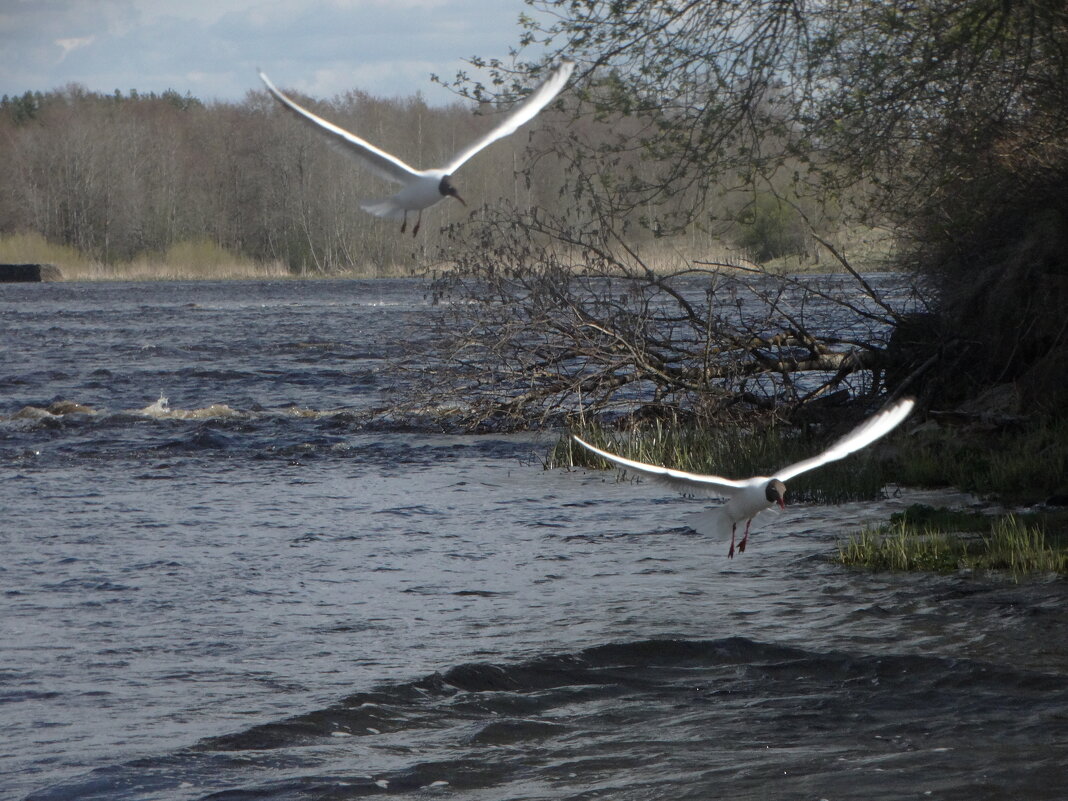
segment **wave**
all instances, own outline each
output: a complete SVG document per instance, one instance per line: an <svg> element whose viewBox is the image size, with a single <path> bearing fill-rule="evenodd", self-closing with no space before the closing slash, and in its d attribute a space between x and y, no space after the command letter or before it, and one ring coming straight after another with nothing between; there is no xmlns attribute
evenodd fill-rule
<svg viewBox="0 0 1068 801"><path fill-rule="evenodd" d="M437 464L462 452L494 458L530 458L536 433L473 438L451 434L430 415L399 415L384 409L319 409L293 405L271 408L244 408L224 402L186 408L172 406L164 394L152 403L136 408L115 411L81 402L61 401L39 406L26 406L10 416L0 415L0 458L15 464L60 464L176 456L195 459L244 458L304 463L310 460L350 460L391 469Z"/></svg>
<svg viewBox="0 0 1068 801"><path fill-rule="evenodd" d="M417 679L356 693L327 708L204 740L181 752L99 771L89 780L34 794L31 800L160 797L176 787L193 788L188 796L227 801L242 799L319 799L409 793L419 798L443 788L480 797L567 798L602 796L623 799L720 797L772 793L777 797L854 797L863 786L866 799L897 799L931 786L939 797L1023 797L1053 800L1061 790L1056 777L1065 754L1063 711L1068 700L1066 676L1013 670L977 661L916 654L886 656L815 651L731 637L713 640L656 639L604 644L573 653L547 654L514 663L467 663Z"/></svg>
<svg viewBox="0 0 1068 801"><path fill-rule="evenodd" d="M0 424L13 434L56 429L86 432L77 445L84 450L92 450L93 437L106 431L123 430L143 446L153 447L153 430L137 426L147 421L164 422L183 422L214 425L251 435L244 439L244 445L253 450L260 450L265 443L255 436L255 432L278 425L320 424L350 431L375 430L384 433L424 430L407 420L393 422L384 410L339 408L331 409L317 409L293 405L270 409L243 409L224 402L212 403L202 407L183 408L171 406L167 398L161 395L157 400L141 408L114 411L72 401L59 401L43 406L26 405L11 415L0 415ZM304 442L295 429L293 446ZM114 441L104 438L97 444L110 447ZM174 444L174 438L170 435L164 445ZM195 440L200 435L194 430L190 435Z"/></svg>
<svg viewBox="0 0 1068 801"><path fill-rule="evenodd" d="M450 406L396 409L388 406L366 407L316 408L292 404L274 408L241 408L226 402L218 402L199 407L185 408L171 406L167 397L161 394L158 399L141 408L112 410L77 401L59 400L41 406L27 405L10 414L0 414L0 423L11 423L27 428L49 428L58 423L68 426L84 422L112 421L121 423L134 420L187 421L257 421L288 420L332 421L381 432L443 433L448 430L447 420L455 415L455 409Z"/></svg>
<svg viewBox="0 0 1068 801"><path fill-rule="evenodd" d="M975 700L985 696L1068 700L1068 677L1010 670L978 661L919 655L862 655L812 652L796 647L762 643L741 636L709 641L659 639L601 645L573 654L549 654L516 664L466 663L408 684L388 686L371 693L356 693L334 707L202 743L200 748L220 750L262 749L335 736L339 730L356 736L427 724L429 717L462 713L486 717L499 728L499 716L544 714L575 699L624 695L632 691L657 693L672 688L687 688L695 694L728 692L758 697L774 688L824 692L847 686L901 699L965 692ZM547 730L540 723L531 729L540 736Z"/></svg>

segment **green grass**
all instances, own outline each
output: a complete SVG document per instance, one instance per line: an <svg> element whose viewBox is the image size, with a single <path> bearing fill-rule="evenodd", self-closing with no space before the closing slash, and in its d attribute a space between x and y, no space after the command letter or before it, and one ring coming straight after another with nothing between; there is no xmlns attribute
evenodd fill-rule
<svg viewBox="0 0 1068 801"><path fill-rule="evenodd" d="M865 528L839 545L838 561L843 564L876 570L950 572L966 569L1008 572L1016 580L1028 573L1068 573L1068 543L1063 535L1054 536L1047 533L1047 527L1056 526L1063 532L1065 520L1056 516L1014 515L991 517L982 514L914 506L905 512L894 515L888 524L875 528Z"/></svg>
<svg viewBox="0 0 1068 801"><path fill-rule="evenodd" d="M963 433L957 428L941 428L936 431L922 432L901 441L899 463L894 478L895 483L910 486L951 486L983 496L993 496L1021 503L1031 503L1044 500L1051 495L1068 492L1068 420L1039 422L1016 430L985 433L974 431Z"/></svg>
<svg viewBox="0 0 1068 801"><path fill-rule="evenodd" d="M593 425L585 426L574 432L591 444L629 459L698 473L719 475L729 478L744 478L755 475L769 475L785 466L810 456L827 445L830 438L787 427L772 426L751 430L700 427L657 420L625 433ZM879 458L880 448L875 447L797 477L788 483L788 500L835 503L878 497L889 479L886 460ZM568 433L558 441L545 459L545 468L582 466L601 469L610 468L609 464L574 442Z"/></svg>

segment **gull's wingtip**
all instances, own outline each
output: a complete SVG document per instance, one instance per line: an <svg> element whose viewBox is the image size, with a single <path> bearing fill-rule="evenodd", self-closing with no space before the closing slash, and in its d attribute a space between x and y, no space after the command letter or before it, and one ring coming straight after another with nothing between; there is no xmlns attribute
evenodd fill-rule
<svg viewBox="0 0 1068 801"><path fill-rule="evenodd" d="M911 413L918 400L913 396L904 396L896 401L892 406L888 407L887 411L902 414L902 419L906 416Z"/></svg>
<svg viewBox="0 0 1068 801"><path fill-rule="evenodd" d="M609 457L618 459L619 458L588 443L576 435L572 434L572 437L576 442L589 451L603 458L609 459Z"/></svg>
<svg viewBox="0 0 1068 801"><path fill-rule="evenodd" d="M576 62L568 58L564 57L558 61L555 65L551 65L551 71L547 71L542 73L545 77L539 86L541 88L553 87L555 92L559 92L570 78L576 66Z"/></svg>
<svg viewBox="0 0 1068 801"><path fill-rule="evenodd" d="M554 81L565 82L570 78L576 67L576 61L565 57L561 59L549 80Z"/></svg>
<svg viewBox="0 0 1068 801"><path fill-rule="evenodd" d="M608 453L585 441L577 435L572 434L572 438L583 447L591 451L600 454Z"/></svg>

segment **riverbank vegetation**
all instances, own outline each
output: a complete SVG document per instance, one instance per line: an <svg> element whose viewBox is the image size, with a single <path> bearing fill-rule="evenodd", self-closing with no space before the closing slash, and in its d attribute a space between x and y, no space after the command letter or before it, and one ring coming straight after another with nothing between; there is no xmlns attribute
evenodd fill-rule
<svg viewBox="0 0 1068 801"><path fill-rule="evenodd" d="M174 242L161 253L140 253L127 261L106 264L90 257L70 246L51 243L38 233L0 235L0 262L52 264L60 267L63 280L81 281L104 280L161 280L275 278L289 274L280 263L261 264L225 250L209 240L191 240Z"/></svg>
<svg viewBox="0 0 1068 801"><path fill-rule="evenodd" d="M1014 424L996 427L973 425L923 426L899 441L898 458L893 481L904 485L930 487L955 487L981 497L996 498L1007 504L1029 505L1051 501L1058 505L1068 504L1068 419L1039 418L1032 420L1018 419Z"/></svg>
<svg viewBox="0 0 1068 801"><path fill-rule="evenodd" d="M207 239L173 241L163 252L140 252L129 260L106 263L90 257L74 248L49 242L37 233L0 235L0 263L29 263L54 265L61 270L61 280L84 281L253 280L329 277L352 278L411 277L413 273L401 265L383 265L363 264L325 274L297 274L279 260L263 262L227 250Z"/></svg>
<svg viewBox="0 0 1068 801"><path fill-rule="evenodd" d="M919 506L892 516L888 524L862 530L840 545L838 559L844 564L874 569L951 571L965 569L1008 571L1015 579L1026 573L1068 573L1068 427L1065 420L1040 419L1008 427L966 430L952 427L928 428L898 440L897 456L889 475L896 484L924 487L956 487L1004 507L1036 510L1023 513L964 512Z"/></svg>
<svg viewBox="0 0 1068 801"><path fill-rule="evenodd" d="M914 419L864 451L796 478L790 484L790 500L829 503L877 497L887 484L928 488L954 488L1009 506L1068 506L1068 420L1018 421L1013 427L996 427L967 424L942 424ZM699 425L681 417L628 420L611 425L595 422L574 421L546 455L545 467L608 467L606 462L570 440L571 432L596 446L637 461L668 466L690 472L737 477L772 474L777 469L809 457L861 422L861 411L839 409L832 415L805 423L777 423L773 417L751 417L723 427Z"/></svg>
<svg viewBox="0 0 1068 801"><path fill-rule="evenodd" d="M230 255L223 271L244 273L252 263L257 271L274 273L278 264L294 275L312 276L337 273L375 274L422 269L437 237L437 226L425 226L421 238L399 236L399 225L373 217L359 209L359 201L383 194L388 187L285 117L264 91L250 91L244 103L208 103L173 92L100 94L74 84L54 91L0 98L0 234L37 233L51 244L74 249L74 260L54 260L65 274L85 275L77 269L86 262L96 266L90 274L141 277L145 265L157 265L163 273L187 273L182 252L170 259L172 249L208 243ZM387 101L355 91L326 101L304 98L316 111L394 149L413 163L435 162L454 148L453 137L472 137L489 122L473 115L469 103L429 108L419 96ZM514 175L513 153L505 147L486 154L464 172L465 188L473 197L492 200L504 191L534 203L547 184L528 187L499 177ZM462 209L440 204L438 221L447 222Z"/></svg>
<svg viewBox="0 0 1068 801"><path fill-rule="evenodd" d="M920 505L892 516L889 524L873 528L866 528L839 545L837 561L845 565L880 570L903 571L918 570L947 573L962 570L1002 571L1017 579L1026 574L1039 573L1068 573L1068 540L1065 515L1013 514L994 516L935 508Z"/></svg>

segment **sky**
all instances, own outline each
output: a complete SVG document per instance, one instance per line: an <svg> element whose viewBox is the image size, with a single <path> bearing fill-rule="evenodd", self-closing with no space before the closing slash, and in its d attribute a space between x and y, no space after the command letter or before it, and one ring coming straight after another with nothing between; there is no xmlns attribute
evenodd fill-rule
<svg viewBox="0 0 1068 801"><path fill-rule="evenodd" d="M172 90L204 100L241 101L248 91L263 89L256 72L258 66L279 86L326 98L355 88L380 97L407 97L419 92L432 104L452 102L456 96L429 80L432 73L448 79L467 67L466 57L507 58L520 37L519 15L532 12L521 0L0 0L0 94L17 95L29 90L49 91L74 82L99 93Z"/></svg>

